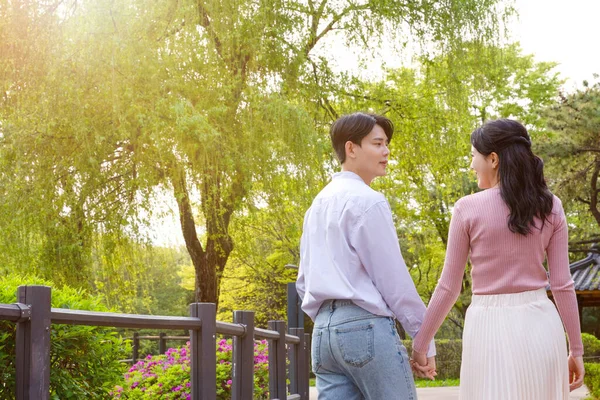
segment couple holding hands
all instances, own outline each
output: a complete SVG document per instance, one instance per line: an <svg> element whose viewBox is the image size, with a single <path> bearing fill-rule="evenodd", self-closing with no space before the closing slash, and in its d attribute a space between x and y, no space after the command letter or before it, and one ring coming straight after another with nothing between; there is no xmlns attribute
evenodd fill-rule
<svg viewBox="0 0 600 400"><path fill-rule="evenodd" d="M518 122L506 119L490 121L471 133L471 167L476 174L480 192L463 197L455 203L450 224L444 268L427 308L417 292L401 253L390 207L384 196L369 187L374 178L385 175L394 128L391 120L377 114L355 113L340 118L332 124L330 133L333 148L343 168L316 197L305 216L300 248L300 267L296 286L302 301L302 308L314 322L312 338L312 364L320 400L384 400L417 398L413 375L433 379L436 374L434 336L460 294L468 257L472 265L472 300L467 312L464 325L460 381L460 400L567 400L571 391L583 384L583 349L576 298L569 269L567 224L561 201L548 190L543 174L543 162L531 151L531 140L525 127ZM410 358L396 331L395 319L413 339L413 352ZM545 288L549 283L557 306L548 299Z"/></svg>

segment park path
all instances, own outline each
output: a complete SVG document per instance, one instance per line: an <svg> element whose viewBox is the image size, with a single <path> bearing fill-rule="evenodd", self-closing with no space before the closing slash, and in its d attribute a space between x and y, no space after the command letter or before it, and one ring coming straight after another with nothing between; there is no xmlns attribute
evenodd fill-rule
<svg viewBox="0 0 600 400"><path fill-rule="evenodd" d="M417 390L418 400L458 400L458 387L441 387L437 388L418 388ZM588 392L587 388L583 387L571 393L569 400L581 400L587 397ZM318 400L317 392L315 387L310 387L310 400Z"/></svg>

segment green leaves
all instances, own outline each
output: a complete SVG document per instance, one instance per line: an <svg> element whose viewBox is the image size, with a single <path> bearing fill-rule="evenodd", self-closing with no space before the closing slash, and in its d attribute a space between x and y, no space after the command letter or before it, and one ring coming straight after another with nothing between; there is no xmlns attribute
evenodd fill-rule
<svg viewBox="0 0 600 400"><path fill-rule="evenodd" d="M600 83L595 83L569 94L561 94L559 102L547 108L544 114L549 128L536 147L544 157L549 183L563 201L571 222L576 222L571 228L571 242L596 237L600 223L600 179Z"/></svg>
<svg viewBox="0 0 600 400"><path fill-rule="evenodd" d="M289 244L275 237L261 254L270 266L284 261L297 242L300 218L310 198L327 179L334 167L326 131L331 120L340 113L367 107L390 114L398 124L398 150L406 150L385 186L406 229L418 225L411 218L420 215L415 203L431 214L434 228L442 233L449 204L457 192L464 192L464 171L456 170L467 146L462 135L473 125L468 104L472 90L460 87L465 81L491 92L501 77L492 82L489 72L483 80L476 56L462 57L496 37L501 19L510 14L511 8L496 0L398 2L394 0L374 2L299 2L290 0L122 1L103 3L86 0L76 6L52 10L34 2L19 10L5 1L0 8L0 47L7 43L7 57L0 61L0 83L8 89L0 93L0 195L5 201L0 218L0 269L21 270L31 269L58 282L99 289L113 303L129 309L155 304L156 298L146 294L154 284L141 288L131 281L149 274L157 277L156 270L140 261L147 238L144 232L157 203L177 202L182 232L195 272L197 299L216 302L221 276L236 244L246 233L240 222L253 217L278 221L276 214L259 215L265 207L292 215L288 222L294 226ZM373 46L391 33L400 49L410 33L432 54L422 63L436 66L415 72L407 69L389 72L389 83L362 82L354 72L338 73L330 67L336 56L330 47L335 35L358 49L363 59L374 56ZM505 112L521 112L504 97ZM133 300L134 293L150 299ZM119 300L119 289L128 294Z"/></svg>

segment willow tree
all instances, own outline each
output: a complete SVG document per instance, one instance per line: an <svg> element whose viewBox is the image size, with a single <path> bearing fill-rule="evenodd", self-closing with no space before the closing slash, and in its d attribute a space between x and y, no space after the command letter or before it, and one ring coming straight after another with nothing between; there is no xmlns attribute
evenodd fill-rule
<svg viewBox="0 0 600 400"><path fill-rule="evenodd" d="M68 248L73 256L69 264L75 279L85 280L86 257L95 234L109 230L126 235L132 234L132 222L143 219L153 194L165 189L173 195L178 207L182 234L195 269L196 298L200 301L217 302L222 272L234 247L230 226L236 213L246 212L279 196L284 188L275 186L284 176L307 185L320 180L327 142L322 127L338 114L332 103L351 77L334 72L330 63L336 57L331 45L347 45L369 55L383 40L394 40L400 49L409 37L426 44L423 48L440 53L459 47L465 37L483 43L497 37L498 28L511 9L494 0L457 0L410 2L391 1L232 1L226 0L153 2L145 0L105 2L79 1L22 3L4 0L1 5L3 35L22 18L38 28L40 15L48 22L39 44L34 36L14 37L11 46L29 56L26 69L10 68L16 57L3 61L3 83L10 93L2 102L2 157L15 161L3 164L3 188L13 192L11 209L19 206L18 198L33 193L36 200L22 209L30 217L41 210L43 218L34 222L42 242L41 253ZM43 52L29 52L30 46L42 46Z"/></svg>
<svg viewBox="0 0 600 400"><path fill-rule="evenodd" d="M178 204L183 235L196 270L197 298L202 301L217 301L220 277L233 247L229 228L233 213L242 207L242 201L251 202L255 183L269 178L283 168L291 175L303 174L303 167L315 165L306 162L305 152L315 152L315 144L324 141L310 133L316 127L306 117L311 116L318 121L325 119L321 112L298 116L298 105L310 101L326 110L325 120L335 116L331 109L328 87L341 82L330 68L327 55L323 55L323 42L336 32L347 43L365 50L382 39L386 30L396 33L393 38L409 33L429 42L436 42L442 48L455 46L464 37L493 37L498 24L496 2L462 1L407 3L392 1L381 2L309 1L302 3L291 1L198 1L193 12L180 14L179 27L203 44L203 54L218 73L210 87L218 92L219 115L206 114L206 109L193 108L191 114L206 116L207 130L215 136L213 140L201 142L202 150L199 155L194 144L194 154L187 152L184 157L174 157L170 178ZM195 230L196 222L188 193L194 187L201 195L200 206L207 240L202 245Z"/></svg>

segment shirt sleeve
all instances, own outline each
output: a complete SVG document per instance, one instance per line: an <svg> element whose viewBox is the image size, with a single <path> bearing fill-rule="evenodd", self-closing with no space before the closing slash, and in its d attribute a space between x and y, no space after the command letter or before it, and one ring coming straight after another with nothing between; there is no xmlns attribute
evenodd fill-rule
<svg viewBox="0 0 600 400"><path fill-rule="evenodd" d="M404 329L411 337L415 336L422 323L426 308L416 289L402 256L389 205L385 200L370 207L360 220L354 230L354 234L351 238L351 242L367 273L380 293L383 299ZM428 356L435 356L435 346L432 340L429 345Z"/></svg>
<svg viewBox="0 0 600 400"><path fill-rule="evenodd" d="M558 311L567 333L571 355L578 356L583 355L583 350L577 301L574 289L574 283L570 274L568 254L568 229L565 215L561 204L560 203L558 213L554 215L554 228L553 233L546 250L548 265L550 286Z"/></svg>
<svg viewBox="0 0 600 400"><path fill-rule="evenodd" d="M424 321L413 343L413 349L418 352L423 353L427 350L427 344L434 336L459 296L462 286L462 282L469 251L470 247L470 239L467 227L460 213L460 203L456 203L450 224L447 248L444 266L438 284L430 301Z"/></svg>
<svg viewBox="0 0 600 400"><path fill-rule="evenodd" d="M303 301L306 290L305 283L304 269L303 264L303 259L301 256L299 264L298 273L296 284L296 288L301 304ZM306 231L306 227L304 227L303 232L300 243L300 254L303 254L303 249L305 241L306 240L304 236Z"/></svg>

